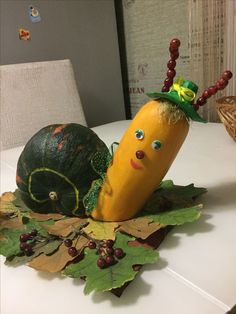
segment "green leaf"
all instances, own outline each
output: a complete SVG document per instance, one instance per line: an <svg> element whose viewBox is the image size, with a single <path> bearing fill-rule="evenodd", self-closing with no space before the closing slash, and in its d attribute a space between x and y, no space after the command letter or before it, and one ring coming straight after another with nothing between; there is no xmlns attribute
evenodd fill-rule
<svg viewBox="0 0 236 314"><path fill-rule="evenodd" d="M51 221L39 222L35 219L29 219L31 218L25 217L25 230L28 232L32 231L33 229L37 229L37 230L41 235L46 236L48 235L48 233L43 227L43 225L50 225L54 223L54 222L52 219ZM28 220L26 219L28 218Z"/></svg>
<svg viewBox="0 0 236 314"><path fill-rule="evenodd" d="M159 213L152 215L148 215L145 217L152 219L153 222L157 222L165 226L172 225L181 225L185 223L192 222L196 220L200 217L201 213L199 210L202 208L202 205L197 205L192 207L179 209L162 212L158 214Z"/></svg>
<svg viewBox="0 0 236 314"><path fill-rule="evenodd" d="M118 248L122 248L126 255L121 259L114 265L101 270L96 264L98 256L95 250L86 249L84 259L78 263L69 265L63 272L63 274L73 278L78 277L86 277L86 285L84 291L85 294L89 294L92 290L99 291L106 291L123 286L127 282L132 281L135 277L138 272L133 269L133 265L143 265L149 263L155 263L158 257L158 252L151 249L145 248L141 246L129 246L127 242L132 241L136 238L132 238L127 235L118 232L116 241L114 247Z"/></svg>
<svg viewBox="0 0 236 314"><path fill-rule="evenodd" d="M17 207L19 207L21 212L25 212L30 211L30 207L29 209L23 201L21 197L21 195L19 189L16 189L14 193L15 198L16 199L11 202Z"/></svg>
<svg viewBox="0 0 236 314"><path fill-rule="evenodd" d="M194 184L191 184L186 186L182 186L174 185L171 180L167 180L162 182L156 191L154 192L142 212L155 213L167 210L193 206L196 198L208 191L204 188L195 187Z"/></svg>
<svg viewBox="0 0 236 314"><path fill-rule="evenodd" d="M162 181L158 188L158 190L161 189L166 189L173 188L174 186L174 184L172 180L164 180L166 181Z"/></svg>
<svg viewBox="0 0 236 314"><path fill-rule="evenodd" d="M20 252L19 244L20 244L19 238L22 233L25 233L30 232L34 229L38 229L37 230L41 235L46 236L49 234L42 227L39 222L38 223L35 219L31 219L23 215L22 220L24 224L21 229L3 228L5 229L0 230L0 235L2 239L0 242L0 254L1 254L7 257L19 254ZM44 223L49 223L48 221Z"/></svg>
<svg viewBox="0 0 236 314"><path fill-rule="evenodd" d="M4 229L2 230L1 231L1 235L3 238L0 242L0 254L6 256L6 257L9 256L16 255L20 253L19 243L19 239L20 235L22 232L22 230L16 229Z"/></svg>
<svg viewBox="0 0 236 314"><path fill-rule="evenodd" d="M27 263L33 259L41 254L48 255L50 255L56 251L61 243L62 243L62 240L55 240L48 243L42 244L41 245L41 246L37 248L38 247L33 248L34 252L34 254L30 256L27 256L20 253L17 255L11 255L6 258L5 264L8 265L12 266L16 266Z"/></svg>

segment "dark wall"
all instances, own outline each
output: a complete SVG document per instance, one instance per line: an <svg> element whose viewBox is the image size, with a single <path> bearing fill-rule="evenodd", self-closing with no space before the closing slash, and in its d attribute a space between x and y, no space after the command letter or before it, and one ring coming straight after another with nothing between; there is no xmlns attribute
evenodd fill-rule
<svg viewBox="0 0 236 314"><path fill-rule="evenodd" d="M114 4L114 0L42 0L38 1L18 0L0 0L0 58L1 64L8 64L63 59L67 58L71 59L75 72L78 88L88 124L90 126L94 126L118 120L125 119L125 112L117 34L116 19ZM28 7L31 5L37 7L40 13L42 20L38 23L32 23L28 16ZM28 41L19 40L18 33L18 28L24 28L30 30L32 40Z"/></svg>

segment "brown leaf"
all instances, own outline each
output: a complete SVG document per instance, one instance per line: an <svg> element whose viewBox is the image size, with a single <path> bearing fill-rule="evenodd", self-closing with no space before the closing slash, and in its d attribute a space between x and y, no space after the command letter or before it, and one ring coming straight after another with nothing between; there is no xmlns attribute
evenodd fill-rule
<svg viewBox="0 0 236 314"><path fill-rule="evenodd" d="M11 219L7 218L4 218L0 217L0 226L1 228L16 229L23 229L24 227L23 222L22 224L22 219L21 217L9 218Z"/></svg>
<svg viewBox="0 0 236 314"><path fill-rule="evenodd" d="M146 217L141 217L118 223L120 224L119 229L117 230L122 231L137 238L145 239L158 230L164 226L159 223L153 222L148 218Z"/></svg>
<svg viewBox="0 0 236 314"><path fill-rule="evenodd" d="M18 209L17 208L12 202L15 200L15 197L13 193L11 192L4 192L0 198L0 212L1 216L6 215L11 215L17 212Z"/></svg>
<svg viewBox="0 0 236 314"><path fill-rule="evenodd" d="M47 232L51 234L60 236L65 237L67 236L76 229L80 227L82 225L87 223L87 219L77 218L71 218L67 219L58 221L53 225L41 225Z"/></svg>
<svg viewBox="0 0 236 314"><path fill-rule="evenodd" d="M54 213L56 214L42 214L31 211L29 214L30 214L31 218L35 218L38 221L46 221L51 219L54 220L59 220L64 218L65 216L60 214Z"/></svg>
<svg viewBox="0 0 236 314"><path fill-rule="evenodd" d="M16 199L15 198L15 197L13 193L11 192L4 192L0 198L0 202L11 202Z"/></svg>
<svg viewBox="0 0 236 314"><path fill-rule="evenodd" d="M75 246L78 251L78 255L74 257L73 257L68 254L68 247L67 247L63 244L60 246L58 251L57 251L53 254L48 256L46 255L41 255L35 258L31 261L27 265L39 271L46 271L52 273L58 272L62 270L67 264L69 262L76 258L82 251L87 244L89 240L83 236L81 235L82 236L78 236L78 238L73 241L73 246Z"/></svg>

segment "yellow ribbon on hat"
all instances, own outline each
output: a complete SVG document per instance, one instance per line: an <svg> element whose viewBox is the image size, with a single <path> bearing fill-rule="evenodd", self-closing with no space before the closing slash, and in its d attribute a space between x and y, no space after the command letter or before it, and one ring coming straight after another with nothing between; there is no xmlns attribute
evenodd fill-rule
<svg viewBox="0 0 236 314"><path fill-rule="evenodd" d="M181 100L182 101L192 102L195 98L196 94L190 89L186 87L183 87L184 79L181 77L177 77L175 81L171 87L170 91L168 92L175 91L177 92L179 97Z"/></svg>

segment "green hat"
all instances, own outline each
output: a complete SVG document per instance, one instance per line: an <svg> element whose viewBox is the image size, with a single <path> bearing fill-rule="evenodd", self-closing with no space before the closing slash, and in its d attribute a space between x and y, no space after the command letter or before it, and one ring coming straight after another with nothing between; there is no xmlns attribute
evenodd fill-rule
<svg viewBox="0 0 236 314"><path fill-rule="evenodd" d="M166 99L168 100L179 107L188 117L195 121L202 122L207 122L202 118L201 118L195 110L193 106L193 102L196 96L196 94L198 90L198 86L194 83L188 80L184 80L183 78L177 78L171 87L169 92L161 92L147 93L147 96L153 99Z"/></svg>

